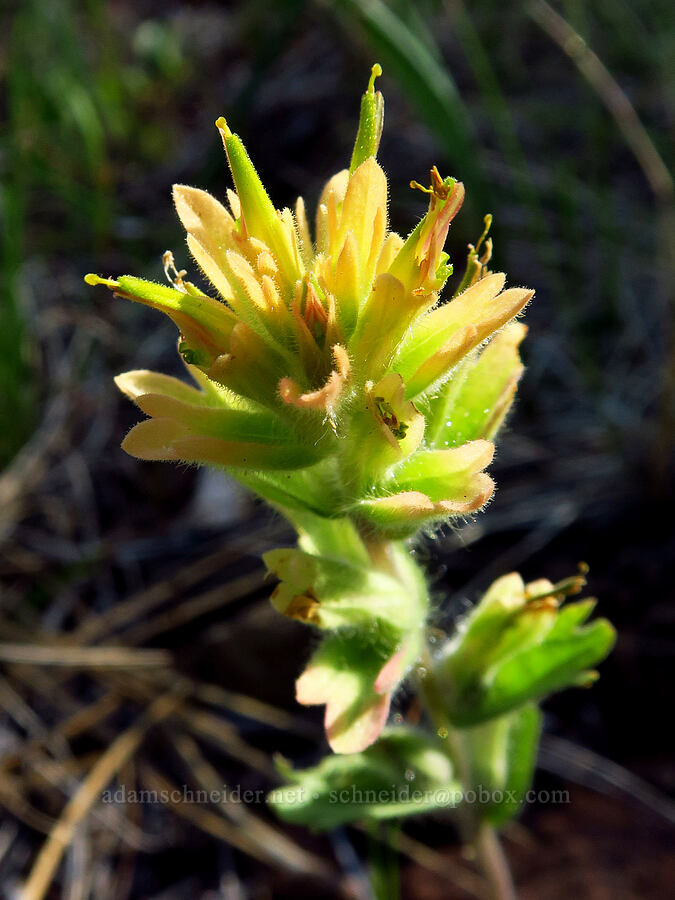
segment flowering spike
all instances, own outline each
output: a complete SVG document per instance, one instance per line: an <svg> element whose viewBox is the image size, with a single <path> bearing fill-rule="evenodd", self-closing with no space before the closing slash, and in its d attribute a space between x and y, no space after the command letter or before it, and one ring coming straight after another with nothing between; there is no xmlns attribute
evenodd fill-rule
<svg viewBox="0 0 675 900"><path fill-rule="evenodd" d="M187 245L214 296L204 293L165 255L169 287L125 276L116 279L87 275L86 281L165 312L180 329L179 352L197 387L147 371L125 373L116 382L147 417L129 432L122 447L141 459L211 465L223 469L281 510L300 531L300 549L276 551L266 556L267 567L282 580L271 600L280 613L322 630L326 635L297 684L298 702L325 704L327 738L336 752L361 751L376 739L385 722L393 693L420 656L429 602L423 576L400 542L427 527L475 512L490 499L495 485L485 470L493 455L492 440L510 405L522 367L516 351L525 329L512 321L532 296L525 288L505 288L505 276L487 271L491 250L487 229L472 249L462 291L447 303L439 295L452 270L444 245L449 227L464 199L464 185L431 169L429 188L413 183L428 196L428 211L406 240L389 230L387 214L388 183L376 157L382 129L384 102L374 83L382 69L376 63L361 102L359 126L349 168L331 177L320 196L313 238L303 200L278 212L266 191L243 144L222 117L217 121L234 182L227 208L203 190L174 185L174 205L187 234Z"/></svg>

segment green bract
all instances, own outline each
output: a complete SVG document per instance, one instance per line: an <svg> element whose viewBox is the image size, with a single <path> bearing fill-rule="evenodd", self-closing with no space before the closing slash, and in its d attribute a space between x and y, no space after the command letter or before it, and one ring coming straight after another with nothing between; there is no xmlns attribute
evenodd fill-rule
<svg viewBox="0 0 675 900"><path fill-rule="evenodd" d="M565 592L544 579L525 585L519 575L513 573L495 582L478 605L458 627L457 634L449 640L436 665L436 682L441 692L449 718L457 726L474 725L502 715L532 700L537 700L564 687L589 684L596 677L591 667L605 658L614 643L615 635L611 624L602 618L583 626L593 609L594 601L585 600L557 608Z"/></svg>
<svg viewBox="0 0 675 900"><path fill-rule="evenodd" d="M335 752L352 752L373 743L386 721L393 692L421 654L428 608L426 587L420 572L402 547L391 547L389 558L390 573L375 571L364 547L353 534L351 543L357 560L338 555L320 556L292 549L271 551L263 555L266 565L281 581L272 596L273 605L285 615L332 632L320 645L297 684L297 699L301 704L326 704L325 724L328 739Z"/></svg>
<svg viewBox="0 0 675 900"><path fill-rule="evenodd" d="M297 771L283 764L280 771L289 783L271 793L268 799L282 818L289 822L309 825L318 829L328 829L351 822L366 819L380 820L423 813L438 808L451 809L461 802L462 788L446 755L433 737L414 729L400 727L385 730L375 746L348 756L329 756L314 768Z"/></svg>

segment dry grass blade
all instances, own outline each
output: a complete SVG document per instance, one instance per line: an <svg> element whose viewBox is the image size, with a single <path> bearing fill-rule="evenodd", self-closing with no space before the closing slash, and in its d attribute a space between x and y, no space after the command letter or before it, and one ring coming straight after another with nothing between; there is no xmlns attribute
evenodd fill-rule
<svg viewBox="0 0 675 900"><path fill-rule="evenodd" d="M82 775L94 767L101 754L93 751L76 757L70 756L65 759L54 760L42 754L35 754L26 767L24 778L24 790L27 794L34 788L40 789L52 786L56 787L70 785L72 789L74 785L73 780Z"/></svg>
<svg viewBox="0 0 675 900"><path fill-rule="evenodd" d="M149 790L157 792L158 796L180 816L213 837L223 841L265 863L276 862L278 866L281 861L271 860L269 855L256 843L251 843L242 829L225 820L217 813L194 804L185 803L178 799L183 793L175 784L153 769L145 765L141 769L143 782ZM316 868L312 867L312 871L307 873L324 880L335 878L335 873L327 866L317 859ZM290 866L283 865L287 870Z"/></svg>
<svg viewBox="0 0 675 900"><path fill-rule="evenodd" d="M48 835L54 826L54 819L41 812L29 803L25 796L23 787L19 781L12 778L6 773L0 771L0 806L4 807L18 819L37 831Z"/></svg>
<svg viewBox="0 0 675 900"><path fill-rule="evenodd" d="M21 514L25 498L39 481L46 468L49 455L65 438L64 426L67 421L69 408L68 397L64 395L57 395L49 406L43 422L0 477L0 540L12 531Z"/></svg>
<svg viewBox="0 0 675 900"><path fill-rule="evenodd" d="M41 738L48 734L48 729L9 681L0 675L0 708L7 712L28 734L32 738Z"/></svg>
<svg viewBox="0 0 675 900"><path fill-rule="evenodd" d="M116 773L135 753L149 728L174 712L183 700L181 693L164 694L155 700L134 725L118 736L100 758L68 803L41 850L21 894L22 900L42 900L49 887L64 854L72 839L77 827L99 798L101 793Z"/></svg>
<svg viewBox="0 0 675 900"><path fill-rule="evenodd" d="M9 675L14 679L15 683L20 684L32 692L34 697L39 697L49 700L50 705L66 716L75 715L81 708L81 704L67 688L67 682L73 677L73 672L66 668L59 668L52 670L41 666L8 664ZM44 640L44 634L39 634L40 638Z"/></svg>
<svg viewBox="0 0 675 900"><path fill-rule="evenodd" d="M331 871L324 861L299 847L282 833L257 817L240 802L227 801L218 803L218 811L233 824L244 831L246 838L259 848L269 861L283 868L308 875L327 877ZM204 757L195 741L185 734L173 734L172 740L177 751L184 761L188 770L200 786L210 795L220 797L227 788L222 779L211 765Z"/></svg>
<svg viewBox="0 0 675 900"><path fill-rule="evenodd" d="M70 695L60 690L56 699L39 678L37 684L33 684L35 679L31 678L27 682L45 698L49 698L53 708L57 708L64 714L64 718L52 728L48 728L30 711L36 723L28 730L29 736L21 745L0 755L0 773L14 769L20 766L31 769L36 765L35 760L41 758L43 749L47 748L51 757L63 761L72 759L68 742L85 732L95 729L114 711L120 706L121 698L114 692L108 692L89 705L68 712ZM0 704L7 709L11 709L6 702L7 691L5 689L4 680L0 677ZM11 672L31 675L42 670L34 668L14 667Z"/></svg>
<svg viewBox="0 0 675 900"><path fill-rule="evenodd" d="M400 831L396 834L369 834L386 843L398 852L404 855L421 867L437 875L445 881L473 897L484 897L485 889L484 882L480 877L463 865L449 862L446 857ZM361 831L366 829L357 826Z"/></svg>
<svg viewBox="0 0 675 900"><path fill-rule="evenodd" d="M217 685L195 683L194 688L195 697L204 703L214 706L222 707L238 714L281 730L316 739L320 732L315 725L286 711L251 697L221 687Z"/></svg>
<svg viewBox="0 0 675 900"><path fill-rule="evenodd" d="M103 721L114 711L119 708L121 699L115 691L109 691L91 704L77 711L60 723L56 729L65 739L70 740L93 728Z"/></svg>
<svg viewBox="0 0 675 900"><path fill-rule="evenodd" d="M168 666L171 662L171 656L167 651L159 649L138 650L120 646L84 647L50 646L35 644L9 643L0 643L0 662L17 664L82 668L128 668Z"/></svg>
<svg viewBox="0 0 675 900"><path fill-rule="evenodd" d="M100 759L100 753L93 752L64 762L57 762L41 757L32 761L24 776L20 791L22 796L28 796L35 790L55 789L60 793L70 797L77 789L76 777L92 770ZM132 804L124 810L116 804L107 804L93 808L91 814L104 828L98 834L99 839L104 835L108 841L118 840L122 842L126 850L153 852L163 843L155 835L145 832L139 823L131 819L135 808ZM124 768L117 777L124 780ZM128 777L124 784L129 784L130 780Z"/></svg>
<svg viewBox="0 0 675 900"><path fill-rule="evenodd" d="M10 852L18 833L19 827L17 823L6 821L0 829L0 867L1 867L6 856Z"/></svg>
<svg viewBox="0 0 675 900"><path fill-rule="evenodd" d="M189 693L204 704L229 711L280 730L315 739L320 736L320 732L315 725L291 713L249 696L222 687L218 685L194 681L189 679ZM156 683L166 685L167 678L175 677L170 672L162 670L153 673L153 679Z"/></svg>
<svg viewBox="0 0 675 900"><path fill-rule="evenodd" d="M209 741L222 749L231 757L277 781L279 777L277 770L267 754L251 746L240 737L236 728L229 723L209 713L187 708L178 711L178 715L189 727L193 733Z"/></svg>
<svg viewBox="0 0 675 900"><path fill-rule="evenodd" d="M63 900L85 900L90 895L92 874L91 860L93 855L90 836L85 825L78 829L71 842L66 855L64 870Z"/></svg>
<svg viewBox="0 0 675 900"><path fill-rule="evenodd" d="M580 72L593 88L616 122L626 141L641 167L656 197L663 201L669 200L673 195L673 179L629 99L604 64L569 23L544 0L534 0L527 8L528 14L542 29L572 60Z"/></svg>
<svg viewBox="0 0 675 900"><path fill-rule="evenodd" d="M45 815L26 800L34 790L56 789L69 795L74 790L73 779L94 766L100 755L95 752L73 757L67 742L94 728L119 707L122 698L112 691L88 706L78 710L48 731L38 719L39 728L31 730L32 737L17 748L0 756L0 799L14 815L36 830L48 834L54 825L54 818ZM108 832L117 834L127 847L152 852L156 845L138 826L116 814L115 808L107 807L93 811ZM14 777L10 772L20 767L24 770L23 776ZM47 748L50 755L44 754ZM0 679L0 696L2 684Z"/></svg>
<svg viewBox="0 0 675 900"><path fill-rule="evenodd" d="M662 817L671 824L675 824L675 805L669 796L644 780L611 760L575 743L553 735L544 735L541 744L539 765L551 772L597 791L631 799L640 803Z"/></svg>
<svg viewBox="0 0 675 900"><path fill-rule="evenodd" d="M218 814L208 809L202 809L199 805L184 803L180 798L183 792L179 787L163 775L143 763L141 767L142 780L148 791L155 792L162 802L169 806L180 816L188 820L207 833L264 862L268 861L260 849L250 844L238 828L227 822Z"/></svg>
<svg viewBox="0 0 675 900"><path fill-rule="evenodd" d="M269 756L252 746L242 739L235 726L221 718L208 712L193 707L186 703L175 711L175 716L188 726L191 732L209 741L215 746L223 750L231 757L262 773L271 778L278 779L278 773ZM156 695L157 687L154 683L136 676L132 678L122 673L111 672L109 677L113 678L115 686L127 696L140 702L147 702ZM176 682L185 697L190 694L190 680L181 678Z"/></svg>
<svg viewBox="0 0 675 900"><path fill-rule="evenodd" d="M165 602L179 595L193 586L221 570L227 563L241 558L242 545L249 547L252 539L247 535L246 539L234 540L229 543L227 549L221 549L183 567L169 579L163 580L127 599L114 605L103 613L89 616L70 636L75 643L92 642L113 631L130 625L142 616L146 615Z"/></svg>
<svg viewBox="0 0 675 900"><path fill-rule="evenodd" d="M264 584L264 576L261 570L257 572L239 577L193 598L184 601L179 605L131 628L124 638L129 644L140 644L165 632L170 631L247 595L259 589Z"/></svg>

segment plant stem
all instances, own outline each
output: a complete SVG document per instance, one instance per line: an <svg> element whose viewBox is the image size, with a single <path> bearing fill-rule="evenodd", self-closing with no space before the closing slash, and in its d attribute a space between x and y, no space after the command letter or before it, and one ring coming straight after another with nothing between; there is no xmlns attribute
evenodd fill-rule
<svg viewBox="0 0 675 900"><path fill-rule="evenodd" d="M490 900L516 900L516 894L508 863L497 834L493 826L486 821L482 821L475 836L473 844L480 866L488 885Z"/></svg>
<svg viewBox="0 0 675 900"><path fill-rule="evenodd" d="M486 896L492 900L515 900L516 894L507 860L494 827L478 815L470 805L461 804L459 808L460 818L460 830L464 841L472 847L487 888ZM445 713L434 677L433 661L428 647L424 663L425 674L418 681L420 695L435 726L462 786L464 792L473 789L471 763L461 732L453 727Z"/></svg>
<svg viewBox="0 0 675 900"><path fill-rule="evenodd" d="M515 900L516 894L508 864L497 834L492 825L481 818L469 804L462 803L459 808L461 831L464 841L473 848L487 887L486 896L493 900ZM454 728L445 711L434 675L434 668L431 650L426 646L418 680L418 692L427 710L465 792L473 789L473 781L471 763L461 731ZM398 576L392 557L390 541L365 541L366 545L374 567L391 575Z"/></svg>
<svg viewBox="0 0 675 900"><path fill-rule="evenodd" d="M393 562L391 553L392 545L391 541L374 540L363 537L364 544L373 564L373 568L399 579L399 575Z"/></svg>

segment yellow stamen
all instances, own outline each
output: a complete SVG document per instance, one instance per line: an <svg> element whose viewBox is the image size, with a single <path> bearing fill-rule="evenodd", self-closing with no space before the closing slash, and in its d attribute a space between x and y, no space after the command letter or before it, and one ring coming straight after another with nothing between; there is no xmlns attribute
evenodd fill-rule
<svg viewBox="0 0 675 900"><path fill-rule="evenodd" d="M162 258L163 266L166 278L170 285L185 294L186 290L183 280L187 274L187 270L183 269L179 271L177 269L172 251L168 250L163 253Z"/></svg>
<svg viewBox="0 0 675 900"><path fill-rule="evenodd" d="M421 191L442 200L446 199L454 187L455 183L453 179L444 180L435 165L430 171L431 187L426 187L413 180L410 183L410 187Z"/></svg>
<svg viewBox="0 0 675 900"><path fill-rule="evenodd" d="M220 132L223 139L230 137L232 133L227 124L225 117L221 116L216 120L215 125Z"/></svg>
<svg viewBox="0 0 675 900"><path fill-rule="evenodd" d="M88 273L84 278L85 283L91 286L104 285L112 289L119 287L119 283L115 280L110 278L103 278L93 273Z"/></svg>
<svg viewBox="0 0 675 900"><path fill-rule="evenodd" d="M475 251L478 252L481 246L482 242L486 239L492 224L493 219L492 214L486 214L484 218L484 229L482 233L475 246Z"/></svg>
<svg viewBox="0 0 675 900"><path fill-rule="evenodd" d="M374 84L376 78L382 75L382 66L378 63L376 63L372 66L370 79L368 85L367 91L370 93L374 93Z"/></svg>

